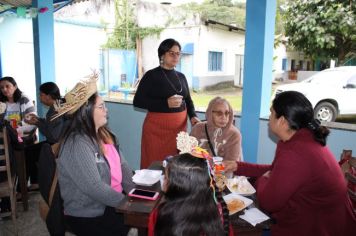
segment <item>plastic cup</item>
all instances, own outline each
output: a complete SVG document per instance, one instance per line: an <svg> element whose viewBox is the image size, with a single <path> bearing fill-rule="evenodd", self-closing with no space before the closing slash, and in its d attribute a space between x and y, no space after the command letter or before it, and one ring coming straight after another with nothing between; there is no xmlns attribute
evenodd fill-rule
<svg viewBox="0 0 356 236"><path fill-rule="evenodd" d="M216 157L213 157L213 161L215 165L221 165L223 160L223 158L218 156L214 156Z"/></svg>
<svg viewBox="0 0 356 236"><path fill-rule="evenodd" d="M227 171L229 172L225 172L225 174L226 178L231 179L235 176L234 175L232 171Z"/></svg>

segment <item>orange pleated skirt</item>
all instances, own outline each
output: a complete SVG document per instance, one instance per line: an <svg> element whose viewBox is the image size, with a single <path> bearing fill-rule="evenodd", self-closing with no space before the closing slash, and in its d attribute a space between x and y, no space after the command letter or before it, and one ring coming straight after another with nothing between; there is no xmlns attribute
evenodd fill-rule
<svg viewBox="0 0 356 236"><path fill-rule="evenodd" d="M141 169L147 168L152 162L159 160L164 160L167 156L179 154L176 145L176 137L179 132L187 130L187 111L185 111L173 113L166 113L148 112L143 124L142 136L141 143Z"/></svg>

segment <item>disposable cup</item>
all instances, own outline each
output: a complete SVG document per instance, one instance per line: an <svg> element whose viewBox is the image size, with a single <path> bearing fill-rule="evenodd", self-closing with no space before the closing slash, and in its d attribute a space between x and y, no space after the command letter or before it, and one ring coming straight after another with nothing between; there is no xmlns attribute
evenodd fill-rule
<svg viewBox="0 0 356 236"><path fill-rule="evenodd" d="M223 158L218 156L214 156L216 157L213 157L213 160L214 164L222 164Z"/></svg>

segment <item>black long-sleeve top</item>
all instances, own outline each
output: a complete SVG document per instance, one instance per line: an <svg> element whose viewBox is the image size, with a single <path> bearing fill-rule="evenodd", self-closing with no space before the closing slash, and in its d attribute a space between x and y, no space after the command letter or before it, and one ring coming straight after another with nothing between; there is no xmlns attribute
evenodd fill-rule
<svg viewBox="0 0 356 236"><path fill-rule="evenodd" d="M56 112L53 106L51 106L48 111L46 115L46 118L38 118L38 123L35 125L38 127L40 132L46 137L47 142L51 143L57 143L65 130L68 126L70 122L70 121L65 118L65 116L60 117L52 121L50 120L55 113L56 115Z"/></svg>
<svg viewBox="0 0 356 236"><path fill-rule="evenodd" d="M190 95L188 84L184 74L174 70L168 70L163 68L159 66L151 70L147 71L141 80L135 95L134 98L133 103L135 107L146 109L151 112L172 113L176 112L180 112L186 109L189 116L191 118L196 116L194 105ZM167 99L175 94L182 95L183 99L182 105L178 108L169 108L168 105Z"/></svg>

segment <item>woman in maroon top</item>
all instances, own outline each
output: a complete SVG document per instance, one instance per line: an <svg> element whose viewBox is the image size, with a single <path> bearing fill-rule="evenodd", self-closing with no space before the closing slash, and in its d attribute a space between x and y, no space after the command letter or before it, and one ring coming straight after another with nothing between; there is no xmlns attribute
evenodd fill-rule
<svg viewBox="0 0 356 236"><path fill-rule="evenodd" d="M254 177L258 177L256 184L258 202L260 207L270 214L276 220L276 224L272 225L271 230L272 235L298 235L339 236L356 235L356 217L351 205L347 192L346 182L339 166L334 156L326 145L326 139L330 131L321 125L313 117L313 107L303 94L293 91L288 91L277 95L272 104L269 125L269 130L279 138L274 160L271 165L262 165L228 161L224 163L237 169L236 174Z"/></svg>

